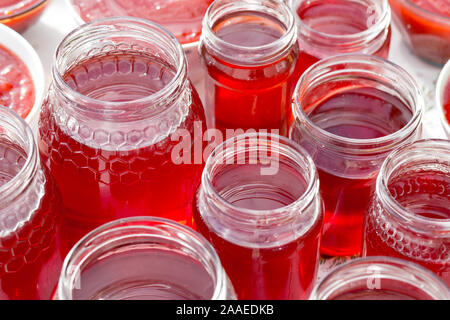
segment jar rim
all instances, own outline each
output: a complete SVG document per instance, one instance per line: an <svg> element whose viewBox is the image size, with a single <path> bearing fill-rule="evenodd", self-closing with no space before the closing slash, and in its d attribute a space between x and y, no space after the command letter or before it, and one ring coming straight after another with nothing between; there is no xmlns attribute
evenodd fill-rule
<svg viewBox="0 0 450 320"><path fill-rule="evenodd" d="M202 185L209 197L212 197L220 202L223 207L232 210L234 214L229 218L236 219L235 213L239 213L244 219L248 221L271 218L281 220L286 218L293 214L291 209L300 207L304 208L310 205L314 200L319 188L318 174L313 160L303 148L293 141L277 134L259 133L242 134L227 140L217 146L207 159L202 176ZM228 146L237 144L241 141L242 142L248 141L252 143L267 145L269 150L274 151L270 144L275 142L277 148L284 148L289 154L287 156L297 164L305 164L308 168L308 176L303 176L307 182L305 190L300 197L288 205L275 209L258 210L239 207L227 201L215 188L212 183L211 174L216 164L217 159L226 157ZM238 151L233 146L231 154L236 155ZM277 149L275 152L280 153ZM296 215L298 210L295 210Z"/></svg>
<svg viewBox="0 0 450 320"><path fill-rule="evenodd" d="M133 17L109 17L91 21L79 26L68 34L59 44L54 54L54 62L52 70L53 76L57 85L63 89L68 97L72 100L81 101L76 105L80 108L90 110L87 106L92 104L101 105L103 111L112 110L116 111L121 110L125 110L132 105L154 103L163 99L175 91L178 83L183 82L187 79L187 71L185 54L181 45L173 34L164 27L151 21L145 19ZM128 101L115 102L105 101L89 97L71 88L62 77L62 72L60 72L58 64L58 57L62 56L65 48L71 45L74 46L74 42L79 41L82 36L95 35L102 32L120 32L116 29L111 29L119 26L124 27L130 26L140 28L140 31L144 31L149 34L157 34L167 40L172 46L176 56L177 70L170 82L164 86L161 90L142 98Z"/></svg>
<svg viewBox="0 0 450 320"><path fill-rule="evenodd" d="M222 46L234 51L243 52L252 56L252 60L246 59L241 59L238 61L249 65L267 63L272 60L281 55L289 48L291 43L296 43L297 37L297 29L294 16L287 5L283 1L265 0L239 0L235 1L223 0L215 0L209 7L205 14L202 24L202 34L199 43L207 41L205 39L209 38L219 45L213 47ZM241 2L245 5L245 9L249 11L260 9L262 7L268 7L268 3L278 6L283 10L283 14L287 16L288 20L286 24L282 22L286 29L284 34L279 38L272 42L264 45L256 46L244 46L228 42L217 36L213 29L214 24L218 18L213 14L215 11L222 12L223 7L229 3L240 4ZM223 54L225 58L235 61L233 57L227 54ZM256 51L265 53L256 57ZM231 13L236 12L231 10Z"/></svg>
<svg viewBox="0 0 450 320"><path fill-rule="evenodd" d="M320 37L335 41L344 42L354 42L358 40L361 40L365 42L369 42L375 38L390 24L391 18L391 10L387 0L376 0L372 2L375 4L381 4L381 14L376 23L371 26L365 30L357 33L340 35L338 34L332 34L317 30L311 27L306 23L297 15L298 19L296 19L299 24L298 32L305 34L313 34L313 36ZM299 2L299 0L289 0L289 6L293 11L297 11L294 7L294 3ZM306 30L307 32L303 31Z"/></svg>
<svg viewBox="0 0 450 320"><path fill-rule="evenodd" d="M24 150L27 156L25 162L17 174L4 184L0 186L0 194L6 199L16 192L12 189L19 188L25 188L29 179L31 178L36 166L37 160L37 145L32 131L30 127L23 118L9 108L0 105L0 126L4 124L9 124L2 118L4 117L8 120L10 120L9 127L13 126L14 130L18 130L18 134L24 141Z"/></svg>
<svg viewBox="0 0 450 320"><path fill-rule="evenodd" d="M450 17L433 11L423 8L419 6L415 3L410 0L400 0L407 3L414 8L424 14L426 14L431 16L434 18L442 19L443 20L449 23L450 23Z"/></svg>
<svg viewBox="0 0 450 320"><path fill-rule="evenodd" d="M356 258L338 266L329 273L316 285L311 294L310 300L325 300L331 296L337 290L343 287L359 280L375 276L371 270L378 271L377 276L384 276L383 278L402 282L406 282L413 285L428 295L435 300L450 299L450 291L448 287L438 276L422 266L407 260L386 256L372 256L368 257ZM351 273L345 274L346 271L358 271L363 266L367 267L366 274L359 272L357 276ZM423 285L418 285L413 282L419 280L423 281L429 286L425 289Z"/></svg>
<svg viewBox="0 0 450 320"><path fill-rule="evenodd" d="M122 238L124 238L113 234L115 232L132 228L136 228L140 229L141 233L132 235L127 239L130 241L136 236L147 236L152 238L153 242L155 238L163 239L164 236L154 233L155 229L162 232L181 233L184 238L177 239L175 235L170 234L170 240L182 246L187 247L183 242L187 239L204 248L210 256L211 265L204 269L209 272L211 268L214 273L211 277L214 282L214 291L210 300L218 300L222 299L226 289L227 278L218 255L212 246L202 235L190 228L168 219L148 216L139 216L134 217L120 219L104 224L88 233L74 245L66 257L63 264L57 290L59 299L71 299L72 295L72 286L75 277L80 275L83 263L91 256L102 251L104 245L92 244L97 240L105 235L112 234L113 238L109 239L108 243ZM201 262L204 268L206 263Z"/></svg>
<svg viewBox="0 0 450 320"><path fill-rule="evenodd" d="M322 59L311 66L303 73L294 91L292 107L294 118L299 120L304 125L310 129L314 130L314 138L329 146L338 149L345 149L347 152L356 151L351 148L355 148L358 153L372 153L385 151L393 146L398 139L405 140L414 133L414 129L420 125L423 114L424 104L423 97L416 82L408 72L398 65L385 59L375 56L363 54L347 53ZM350 64L352 63L378 66L386 70L393 71L408 83L408 88L411 92L413 97L417 100L415 104L410 106L413 114L410 120L399 130L387 135L378 138L360 139L350 138L334 134L317 126L306 114L302 107L300 100L300 92L310 84L309 76L318 77L323 75L323 72L317 76L312 74L323 70L327 73L335 76L341 72L362 72L367 76L372 76L379 75L361 68L357 69L351 69L347 68L329 73L329 67L340 64Z"/></svg>
<svg viewBox="0 0 450 320"><path fill-rule="evenodd" d="M438 230L443 233L438 236L447 237L450 235L450 218L446 219L440 219L428 218L421 215L415 214L398 203L393 197L388 187L389 180L395 169L403 163L398 161L399 157L407 155L410 151L414 150L410 148L419 148L419 150L426 148L433 144L433 148L434 152L438 148L445 149L450 152L450 140L438 139L423 139L405 145L397 149L386 158L380 169L376 184L376 193L378 198L391 209L386 212L402 222L412 222L407 224L416 231ZM392 165L394 166L390 169L388 168Z"/></svg>

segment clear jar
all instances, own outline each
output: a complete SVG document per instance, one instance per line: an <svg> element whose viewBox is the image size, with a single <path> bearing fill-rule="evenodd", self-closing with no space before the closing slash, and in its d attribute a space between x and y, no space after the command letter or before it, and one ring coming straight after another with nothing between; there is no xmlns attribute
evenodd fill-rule
<svg viewBox="0 0 450 320"><path fill-rule="evenodd" d="M133 217L119 220L106 224L91 232L78 242L66 257L58 285L57 298L61 300L220 300L236 299L234 291L216 253L210 244L199 234L190 228L166 219L150 217Z"/></svg>
<svg viewBox="0 0 450 320"><path fill-rule="evenodd" d="M59 250L59 210L60 198L52 180L40 165L36 143L30 127L15 113L8 108L0 107L0 263L0 300L27 300L50 299L57 285L57 275L60 271L63 259Z"/></svg>
<svg viewBox="0 0 450 320"><path fill-rule="evenodd" d="M64 227L68 229L63 234L67 243L67 251L86 233L104 223L120 218L145 214L155 216L162 216L192 226L192 200L200 181L204 162L193 159L194 145L201 144L204 129L204 112L198 96L188 79L186 59L181 46L173 35L149 21L132 18L119 17L102 20L83 25L68 35L58 47L52 73L52 83L42 109L40 120L39 141L41 156L61 190L64 209ZM180 156L180 137L191 138L184 149L184 156Z"/></svg>
<svg viewBox="0 0 450 320"><path fill-rule="evenodd" d="M277 129L279 134L286 135L290 111L290 102L297 78L296 71L298 56L297 33L294 18L287 5L282 2L270 0L216 0L209 8L204 18L199 50L206 73L205 84L205 109L209 128L218 128L225 135L227 129L256 129Z"/></svg>
<svg viewBox="0 0 450 320"><path fill-rule="evenodd" d="M377 181L375 194L365 222L363 249L363 254L369 256L378 255L393 256L409 260L422 265L435 273L450 286L450 140L421 140L398 149L388 157L381 168Z"/></svg>
<svg viewBox="0 0 450 320"><path fill-rule="evenodd" d="M347 53L371 54L384 58L388 58L391 38L391 11L387 0L339 0L335 1L325 0L289 0L289 5L296 18L300 51L300 65L299 69L300 75L314 63L324 58Z"/></svg>
<svg viewBox="0 0 450 320"><path fill-rule="evenodd" d="M321 60L305 72L298 84L294 97L293 110L295 121L290 136L310 153L318 169L321 185L321 192L325 205L325 221L321 247L323 255L340 256L360 255L361 251L361 243L364 217L370 203L370 194L374 191L376 176L385 158L395 149L420 137L424 101L416 83L408 73L398 66L378 57L366 55L348 54Z"/></svg>
<svg viewBox="0 0 450 320"><path fill-rule="evenodd" d="M323 206L319 191L319 183L316 169L310 157L298 145L287 139L277 135L256 133L237 136L216 147L208 159L197 196L194 217L198 229L214 246L231 281L240 300L269 299L307 299L315 281L318 268L320 239L323 217Z"/></svg>
<svg viewBox="0 0 450 320"><path fill-rule="evenodd" d="M359 258L346 263L332 270L315 288L310 298L312 300L450 300L450 289L435 275L422 267L408 261L390 257L371 257L369 258Z"/></svg>

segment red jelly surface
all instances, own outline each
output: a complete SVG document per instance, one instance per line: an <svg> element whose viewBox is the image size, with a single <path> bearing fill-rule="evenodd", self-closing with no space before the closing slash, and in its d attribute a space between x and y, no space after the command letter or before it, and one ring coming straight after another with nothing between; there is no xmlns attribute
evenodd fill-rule
<svg viewBox="0 0 450 320"><path fill-rule="evenodd" d="M366 5L354 1L342 0L327 0L325 1L315 1L307 2L297 9L297 14L305 24L315 31L330 35L354 35L365 31L374 24L374 20ZM300 68L299 72L302 73L313 64L321 59L341 53L346 53L354 51L354 49L342 47L332 39L330 39L328 45L325 47L318 48L310 47L300 41L300 55L299 60ZM383 44L376 50L370 53L380 57L387 58L390 46L390 33Z"/></svg>
<svg viewBox="0 0 450 320"><path fill-rule="evenodd" d="M192 226L192 203L195 191L200 181L203 164L175 164L172 158L172 150L180 141L172 141L170 136L163 137L154 144L138 148L134 147L130 135L111 135L110 139L115 143L116 147L106 149L91 146L90 141L108 140L107 133L93 125L93 134L82 143L76 140L55 122L55 115L50 113L48 104L41 115L40 134L40 148L42 157L57 182L62 195L65 212L65 226L71 231L63 234L69 241L69 248L85 233L106 222L120 218L132 216L161 216ZM81 62L63 75L63 79L78 92L101 101L132 101L146 97L162 89L173 79L175 71L156 58L123 52L117 54L92 58ZM197 93L192 89L192 103L188 108L188 114L177 129L185 129L194 137L194 121L204 121L204 113ZM194 149L193 144L188 146Z"/></svg>
<svg viewBox="0 0 450 320"><path fill-rule="evenodd" d="M450 124L450 82L448 82L445 87L444 90L443 106L444 114L446 118L448 123Z"/></svg>
<svg viewBox="0 0 450 320"><path fill-rule="evenodd" d="M198 41L201 34L203 16L213 0L167 0L163 1L159 0L99 0L95 1L89 0L72 0L75 8L82 18L86 22L105 17L124 16L129 16L148 19L164 26L176 36L180 42L184 44Z"/></svg>
<svg viewBox="0 0 450 320"><path fill-rule="evenodd" d="M423 58L432 62L441 64L445 64L450 57L450 0L389 0L394 15L403 32L405 38L416 53Z"/></svg>
<svg viewBox="0 0 450 320"><path fill-rule="evenodd" d="M45 7L47 2L46 0L2 0L0 3L0 22L20 32L24 31L39 18Z"/></svg>
<svg viewBox="0 0 450 320"><path fill-rule="evenodd" d="M307 231L296 239L286 242L260 245L256 243L246 244L235 243L218 235L205 221L200 214L199 207L195 205L194 212L194 218L199 231L212 243L215 248L240 300L264 299L307 299L314 285L318 266L319 238L322 225L321 218ZM256 210L273 210L290 204L303 194L306 188L306 183L304 179L288 168L281 166L277 174L270 176L261 176L256 183L254 177L259 175L260 165L233 165L212 182L225 200L235 206L240 208ZM229 234L234 232L230 227Z"/></svg>
<svg viewBox="0 0 450 320"><path fill-rule="evenodd" d="M29 71L27 67L21 59L8 49L0 45L0 105L8 107L18 113L21 117L25 118L30 113L35 101L35 88Z"/></svg>
<svg viewBox="0 0 450 320"><path fill-rule="evenodd" d="M220 130L225 134L227 129L276 129L284 136L287 132L287 123L289 119L291 96L296 83L294 73L298 56L298 48L295 46L282 57L270 62L249 64L245 62L241 64L238 56L233 60L212 55L206 48L202 47L201 50L207 70L206 89L207 94L205 104L209 125ZM255 48L255 57L259 46L269 45L284 35L285 30L279 21L268 15L251 12L240 12L223 18L216 22L213 29L218 37L230 44ZM233 52L224 52L220 55L233 55Z"/></svg>
<svg viewBox="0 0 450 320"><path fill-rule="evenodd" d="M368 139L379 138L394 133L406 125L412 116L410 109L399 99L383 91L370 87L361 87L352 89L346 89L321 101L307 116L319 127L338 136L356 139ZM356 255L361 253L361 241L364 217L370 201L370 197L375 185L375 175L356 177L348 177L342 168L335 168L335 163L330 160L330 163L322 163L318 168L321 192L325 205L325 219L324 230L321 243L321 252L326 255Z"/></svg>
<svg viewBox="0 0 450 320"><path fill-rule="evenodd" d="M392 256L413 261L420 264L434 272L450 285L450 242L449 238L434 239L424 234L413 232L403 236L404 230L399 230L393 225L387 226L383 223L377 222L376 218L370 215L366 226L365 237L365 253L370 256ZM435 171L419 171L415 170L401 175L388 183L388 187L392 195L399 204L413 214L426 218L450 222L450 177L448 173Z"/></svg>
<svg viewBox="0 0 450 320"><path fill-rule="evenodd" d="M37 207L30 211L29 207L34 206L36 192L32 192L31 197L27 190L16 202L20 207L19 209L11 204L11 212L0 208L0 213L2 222L0 230L0 300L27 300L50 299L56 287L63 258L59 250L60 244L57 234L59 210L59 200L58 193L50 177L46 175L46 180L41 192ZM25 161L26 155L23 149L0 138L0 187L8 182L18 173ZM21 215L27 215L26 221ZM16 221L22 222L16 226ZM7 225L12 221L13 225Z"/></svg>

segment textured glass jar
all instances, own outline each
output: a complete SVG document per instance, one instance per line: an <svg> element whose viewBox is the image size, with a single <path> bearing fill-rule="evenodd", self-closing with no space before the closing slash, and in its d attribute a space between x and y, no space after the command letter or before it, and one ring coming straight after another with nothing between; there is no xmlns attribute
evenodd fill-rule
<svg viewBox="0 0 450 320"><path fill-rule="evenodd" d="M390 257L370 257L368 258L359 258L346 263L336 268L323 278L315 288L310 298L312 300L450 300L450 289L435 275L424 268L408 261Z"/></svg>
<svg viewBox="0 0 450 320"><path fill-rule="evenodd" d="M384 160L394 149L420 138L424 101L415 81L408 73L398 66L378 57L367 55L347 54L321 60L304 73L298 84L294 97L293 110L295 122L289 135L310 153L317 167L321 183L321 192L325 205L325 221L321 249L322 254L336 256L360 255L363 223L370 201L370 196L375 187L376 176Z"/></svg>
<svg viewBox="0 0 450 320"><path fill-rule="evenodd" d="M70 228L65 234L68 249L86 233L98 226L115 219L145 214L156 216L163 216L188 225L192 225L191 203L200 180L203 162L194 163L191 152L196 141L201 144L204 120L204 114L200 99L188 80L186 60L181 46L173 35L149 21L132 18L111 18L83 25L68 35L58 47L52 73L52 83L40 116L39 143L41 156L59 186L64 206L64 227ZM180 152L177 148L180 137L191 137L185 151L192 157L180 159ZM194 127L198 129L199 135L194 135Z"/></svg>
<svg viewBox="0 0 450 320"><path fill-rule="evenodd" d="M199 50L206 73L205 84L205 109L209 128L218 128L225 135L227 129L256 129L267 129L278 130L279 134L286 135L290 112L290 102L297 79L296 71L298 56L297 33L294 18L286 4L271 0L217 0L211 4L204 18Z"/></svg>
<svg viewBox="0 0 450 320"><path fill-rule="evenodd" d="M199 234L190 228L166 219L150 217L136 217L118 220L104 225L90 233L77 243L65 260L58 287L57 298L61 300L215 300L226 300L235 299L234 291L216 253L208 242Z"/></svg>
<svg viewBox="0 0 450 320"><path fill-rule="evenodd" d="M194 217L198 229L214 246L234 286L238 299L306 299L311 291L318 272L320 236L323 218L323 206L319 191L319 183L316 169L310 157L298 145L279 135L255 134L238 135L216 147L208 159L203 175L202 184L198 192Z"/></svg>
<svg viewBox="0 0 450 320"><path fill-rule="evenodd" d="M377 255L392 256L409 260L422 265L435 273L450 286L450 140L421 140L396 150L385 161L377 178L376 191L365 222L363 249L363 254L370 256Z"/></svg>
<svg viewBox="0 0 450 320"><path fill-rule="evenodd" d="M52 180L44 171L40 164L36 143L30 128L16 113L4 107L0 107L0 256L0 300L18 299L25 300L50 299L56 287L57 281L57 275L61 269L63 258L60 252L58 235L59 229L59 210L60 198Z"/></svg>

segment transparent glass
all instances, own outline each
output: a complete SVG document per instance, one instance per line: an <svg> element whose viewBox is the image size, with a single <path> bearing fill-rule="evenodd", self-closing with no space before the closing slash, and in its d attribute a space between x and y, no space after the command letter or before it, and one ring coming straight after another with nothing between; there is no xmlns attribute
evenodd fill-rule
<svg viewBox="0 0 450 320"><path fill-rule="evenodd" d="M9 109L0 106L0 254L0 300L27 300L50 299L56 287L57 281L57 275L60 271L63 259L59 250L59 214L58 207L60 200L53 182L40 165L38 155L36 143L30 128L18 115Z"/></svg>
<svg viewBox="0 0 450 320"><path fill-rule="evenodd" d="M104 225L90 233L80 240L66 257L58 285L57 298L61 300L220 300L236 299L234 291L216 253L211 246L200 234L189 228L167 219L150 217L135 217L118 220Z"/></svg>
<svg viewBox="0 0 450 320"><path fill-rule="evenodd" d="M315 281L318 268L320 239L323 217L323 206L319 191L319 183L316 169L310 157L298 145L287 139L277 135L256 133L237 136L216 147L208 159L197 196L194 217L198 229L214 246L235 288L238 299L307 299Z"/></svg>
<svg viewBox="0 0 450 320"><path fill-rule="evenodd" d="M315 0L289 0L288 3L296 18L300 51L300 74L316 62L324 58L347 53L355 53L375 55L386 59L389 53L391 36L391 11L387 0L335 0L331 1Z"/></svg>
<svg viewBox="0 0 450 320"><path fill-rule="evenodd" d="M450 300L450 289L435 275L422 267L408 261L390 257L371 257L369 258L361 258L355 259L338 267L333 270L324 278L320 282L315 288L311 296L311 300Z"/></svg>
<svg viewBox="0 0 450 320"><path fill-rule="evenodd" d="M363 254L369 256L378 255L393 256L409 260L422 265L435 273L450 286L450 154L450 140L421 140L398 149L388 157L381 168L377 181L376 190L365 224L363 250Z"/></svg>
<svg viewBox="0 0 450 320"><path fill-rule="evenodd" d="M420 137L424 102L415 80L404 70L398 66L378 57L366 55L347 54L322 60L311 67L300 79L294 95L293 111L295 120L290 136L310 153L318 169L321 185L321 192L325 205L325 221L321 249L322 255L343 256L359 255L361 251L361 242L364 218L370 201L370 194L374 191L376 176L385 158L395 149Z"/></svg>
<svg viewBox="0 0 450 320"><path fill-rule="evenodd" d="M205 108L209 127L219 129L225 134L227 129L277 129L279 134L286 135L290 111L290 101L297 78L296 71L298 57L297 34L294 18L287 5L282 2L267 0L216 0L209 8L204 18L202 35L199 48L206 74L205 83Z"/></svg>
<svg viewBox="0 0 450 320"><path fill-rule="evenodd" d="M67 251L86 233L103 224L113 220L145 213L152 216L162 216L192 226L192 202L195 191L200 182L203 161L194 162L192 155L195 143L200 143L205 126L203 109L198 95L188 79L186 59L181 46L174 36L150 21L126 17L101 20L83 25L68 35L58 47L52 73L52 82L41 112L39 128L39 144L41 157L55 179L62 194L64 209L64 226L68 230L63 233ZM180 137L191 137L185 152L184 158L180 160L179 149Z"/></svg>
<svg viewBox="0 0 450 320"><path fill-rule="evenodd" d="M45 0L25 0L11 1L11 0L4 3L0 3L0 23L4 24L18 32L23 32L25 31L36 22L43 12L47 5L49 1Z"/></svg>

